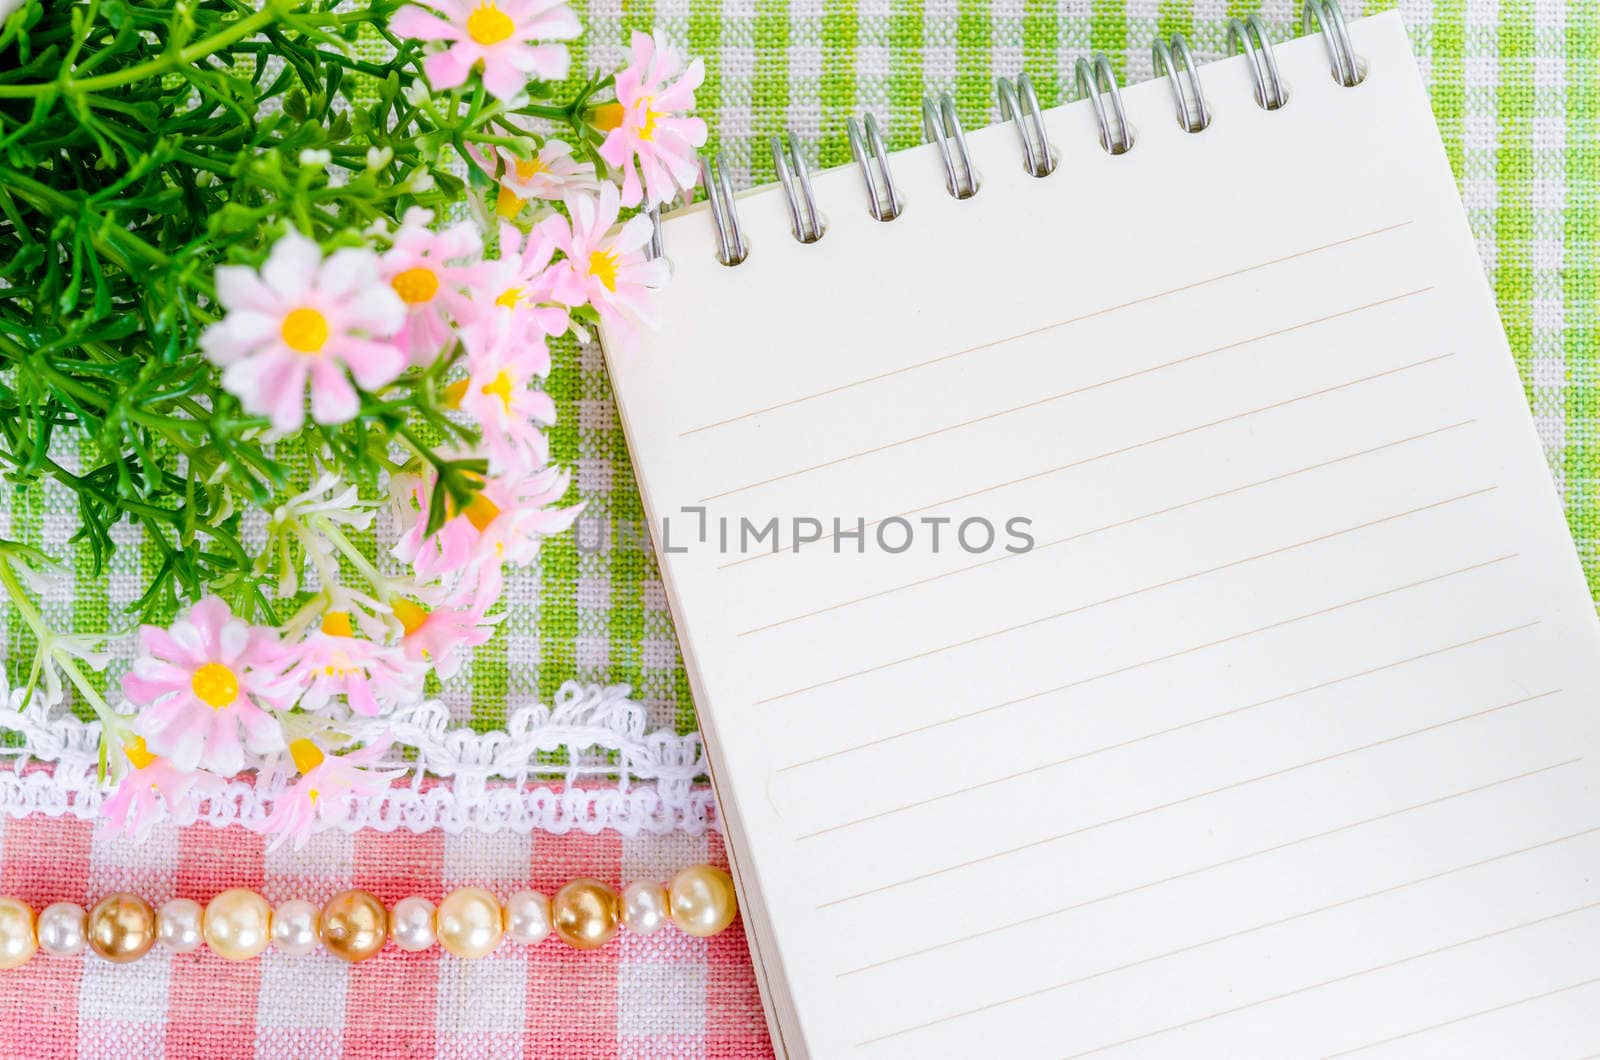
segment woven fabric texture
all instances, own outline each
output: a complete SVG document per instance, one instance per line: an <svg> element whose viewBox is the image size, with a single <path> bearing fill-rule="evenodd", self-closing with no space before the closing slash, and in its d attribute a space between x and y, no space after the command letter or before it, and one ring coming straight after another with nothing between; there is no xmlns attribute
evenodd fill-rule
<svg viewBox="0 0 1600 1060"><path fill-rule="evenodd" d="M659 25L708 66L699 106L740 185L773 180L769 137L792 128L815 164L832 165L848 160L843 124L850 115L874 111L894 147L919 142L922 96L951 90L968 128L999 120L992 78L1028 70L1045 105L1074 97L1073 63L1092 49L1104 50L1125 83L1152 77L1151 40L1185 32L1202 61L1227 53L1226 18L1258 10L1279 41L1299 33L1299 0L772 0L578 0L586 34L575 46L575 69L620 64L629 30ZM1342 0L1349 17L1399 6L1407 21L1472 224L1591 584L1600 589L1600 362L1597 316L1600 252L1600 6L1582 0ZM500 727L516 705L551 700L563 680L629 683L651 712L653 726L694 727L692 703L599 351L568 344L560 348L549 383L561 418L551 434L553 458L575 469L574 496L589 505L575 532L549 542L537 567L511 579L500 631L441 696L458 718L480 730ZM15 494L0 515L0 534L76 557L76 567L51 591L46 607L52 621L83 632L128 629L127 605L139 592L141 572L156 560L129 534L109 576L90 577L87 550L67 544L78 522L62 491ZM24 678L33 645L21 622L0 611L12 682Z"/></svg>
<svg viewBox="0 0 1600 1060"><path fill-rule="evenodd" d="M458 1058L756 1058L772 1055L741 929L738 925L710 940L692 939L669 926L646 938L622 933L603 950L579 954L551 937L532 947L507 943L483 960L461 961L437 949L414 955L390 947L368 962L353 966L325 952L295 957L272 952L236 965L205 951L177 956L157 947L134 964L114 965L93 956L51 958L40 953L19 970L0 973L0 1055L13 1058L171 1058L392 1056ZM129 890L156 905L176 895L203 901L230 886L254 887L274 903L297 897L320 902L353 885L369 890L389 904L415 892L436 900L456 886L485 886L501 897L528 886L548 894L573 877L593 876L618 886L627 879L664 879L696 861L726 864L716 836L626 839L616 836L322 835L301 851L267 852L260 838L240 828L163 827L139 847L82 821L34 816L0 823L0 891L40 909L54 900L91 904L109 892Z"/></svg>

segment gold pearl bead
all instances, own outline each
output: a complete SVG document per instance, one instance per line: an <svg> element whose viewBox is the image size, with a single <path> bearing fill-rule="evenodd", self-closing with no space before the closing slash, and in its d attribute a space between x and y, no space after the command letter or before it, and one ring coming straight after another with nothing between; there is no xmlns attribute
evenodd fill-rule
<svg viewBox="0 0 1600 1060"><path fill-rule="evenodd" d="M504 933L502 910L495 896L482 888L467 887L455 890L444 898L436 911L436 931L439 943L453 956L469 959L485 956L498 946Z"/></svg>
<svg viewBox="0 0 1600 1060"><path fill-rule="evenodd" d="M671 918L684 933L697 937L708 937L718 934L731 924L737 913L737 897L732 879L723 869L707 864L699 864L682 869L670 883L668 888Z"/></svg>
<svg viewBox="0 0 1600 1060"><path fill-rule="evenodd" d="M552 926L557 935L573 949L590 950L601 947L615 935L620 923L621 915L617 893L601 881L591 878L579 878L571 881L558 890L551 900Z"/></svg>
<svg viewBox="0 0 1600 1060"><path fill-rule="evenodd" d="M387 913L384 904L371 893L352 888L333 897L322 910L319 920L319 932L325 947L336 956L353 963L366 960L376 955L385 944L387 929Z"/></svg>
<svg viewBox="0 0 1600 1060"><path fill-rule="evenodd" d="M205 909L203 930L207 946L226 960L243 961L258 957L267 947L271 938L271 907L261 895L245 888L235 888L223 892L214 897Z"/></svg>
<svg viewBox="0 0 1600 1060"><path fill-rule="evenodd" d="M35 929L35 920L33 912L27 904L15 899L3 898L0 902L0 970L17 967L29 960L38 948Z"/></svg>
<svg viewBox="0 0 1600 1060"><path fill-rule="evenodd" d="M127 893L115 893L104 897L89 914L89 944L98 955L113 963L129 963L144 955L156 941L158 930L157 917L151 906L140 897Z"/></svg>

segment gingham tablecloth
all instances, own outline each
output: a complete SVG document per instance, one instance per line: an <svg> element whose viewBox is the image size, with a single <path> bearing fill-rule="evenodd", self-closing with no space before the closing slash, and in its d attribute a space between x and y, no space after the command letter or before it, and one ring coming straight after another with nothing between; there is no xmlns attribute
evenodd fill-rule
<svg viewBox="0 0 1600 1060"><path fill-rule="evenodd" d="M229 966L213 957L152 956L134 967L41 959L0 978L0 1048L5 1056L332 1055L760 1057L768 1050L742 939L734 931L707 945L665 933L650 940L623 939L601 954L572 955L553 943L467 965L443 956L387 956L353 969L323 956ZM1403 10L1591 586L1600 586L1600 328L1600 5L1590 0L1343 0L1349 16L1397 7ZM701 107L740 184L771 180L770 134L792 127L816 163L843 163L846 117L872 109L896 147L919 141L922 95L952 90L969 128L997 119L992 77L1029 70L1046 105L1071 97L1073 61L1103 48L1127 82L1151 77L1150 40L1184 31L1203 60L1226 53L1225 18L1260 9L1279 40L1298 32L1298 0L1258 4L1213 0L712 0L596 0L577 4L586 26L576 65L619 63L628 29L660 25L708 64ZM565 679L632 683L658 724L693 729L692 703L599 353L569 345L559 349L550 382L561 420L551 433L553 458L575 469L575 493L589 505L576 533L549 543L537 568L511 581L505 623L444 696L463 723L496 728L514 703L550 699ZM136 849L76 821L27 818L0 831L0 890L37 904L131 887L157 899L176 893L203 898L225 884L261 884L271 898L324 896L355 882L389 899L469 881L506 892L529 880L547 889L577 873L619 881L717 854L704 838L371 835L321 838L300 854L265 855L254 837L202 827L166 833ZM87 632L126 628L123 608L140 590L141 544L129 536L110 576L89 577L87 549L45 605L55 623ZM0 534L69 554L76 518L49 490L17 495L0 513ZM0 613L13 682L24 676L33 646L21 624Z"/></svg>
<svg viewBox="0 0 1600 1060"><path fill-rule="evenodd" d="M299 958L272 952L254 961L232 964L207 951L175 956L157 946L136 963L117 966L96 958L35 957L20 971L0 972L0 1057L171 1058L389 1056L471 1058L760 1058L771 1054L742 932L736 927L711 940L696 940L668 927L646 938L622 934L603 950L579 954L552 937L533 947L505 943L488 958L463 962L437 948L418 955L389 948L370 961L354 966L322 951ZM668 878L681 866L706 861L726 865L718 837L583 835L322 834L301 850L266 851L262 838L238 828L161 828L138 846L83 821L36 816L0 823L0 892L39 907L60 899L88 904L112 891L133 891L155 905L177 895L204 899L232 886L252 887L275 903L295 897L320 902L351 886L367 889L390 904L414 892L437 899L456 886L485 886L502 897L530 885L548 895L571 877L590 875L612 883L639 878Z"/></svg>

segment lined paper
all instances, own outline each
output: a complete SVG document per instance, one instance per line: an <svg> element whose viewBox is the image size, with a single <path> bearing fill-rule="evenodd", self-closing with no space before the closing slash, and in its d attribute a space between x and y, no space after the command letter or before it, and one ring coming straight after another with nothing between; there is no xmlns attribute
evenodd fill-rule
<svg viewBox="0 0 1600 1060"><path fill-rule="evenodd" d="M895 223L869 219L853 168L817 175L828 235L810 247L789 239L782 196L768 190L739 200L753 250L737 269L715 263L709 220L693 211L665 226L675 274L662 329L610 366L690 674L778 1047L792 1057L1582 1055L1600 1051L1600 826L1591 720L1600 687L1595 616L1397 15L1351 25L1370 76L1354 90L1335 85L1315 37L1278 47L1292 102L1277 113L1255 107L1241 58L1202 70L1215 122L1198 136L1176 126L1164 82L1126 90L1137 146L1118 158L1099 151L1086 103L1046 113L1062 165L1044 180L1024 174L1011 128L971 133L983 187L970 202L948 198L932 147L892 156L908 207ZM961 525L999 529L994 547L962 547ZM1022 520L1033 547L1007 551L1012 521ZM776 527L751 547L740 527Z"/></svg>

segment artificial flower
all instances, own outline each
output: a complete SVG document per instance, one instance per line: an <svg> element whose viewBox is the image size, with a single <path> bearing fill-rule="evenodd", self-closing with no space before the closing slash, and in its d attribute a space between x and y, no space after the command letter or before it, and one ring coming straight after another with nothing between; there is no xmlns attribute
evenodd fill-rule
<svg viewBox="0 0 1600 1060"><path fill-rule="evenodd" d="M501 584L501 564L524 565L537 556L541 539L569 528L582 506L560 509L552 507L566 492L570 478L560 469L549 467L538 470L488 476L465 508L451 512L441 527L431 535L426 534L432 482L423 479L396 480L397 514L404 530L393 551L399 559L412 564L419 578L426 581L455 576L478 582L476 592L497 595Z"/></svg>
<svg viewBox="0 0 1600 1060"><path fill-rule="evenodd" d="M514 217L529 200L562 201L568 194L593 194L600 185L592 162L577 160L573 155L571 146L562 140L547 140L531 158L520 158L507 147L498 147L492 152L482 152L469 145L468 150L484 169L499 178L500 191L498 209L502 217Z"/></svg>
<svg viewBox="0 0 1600 1060"><path fill-rule="evenodd" d="M141 840L156 822L197 801L192 796L219 793L224 785L222 778L201 771L180 769L169 760L152 754L143 738L135 736L121 746L131 768L102 806L101 811L108 821L113 833L121 831Z"/></svg>
<svg viewBox="0 0 1600 1060"><path fill-rule="evenodd" d="M380 279L378 256L369 249L341 248L324 259L318 244L292 230L277 240L260 272L243 266L220 266L215 275L217 299L227 313L201 335L200 346L213 362L224 367L221 384L251 412L267 416L278 431L293 431L303 426L308 386L313 420L322 425L338 424L354 418L360 401L346 373L368 391L392 382L406 366L405 355L388 339L405 323L405 305L392 288Z"/></svg>
<svg viewBox="0 0 1600 1060"><path fill-rule="evenodd" d="M304 691L300 707L309 712L319 710L341 695L353 713L365 716L376 716L397 705L412 702L421 697L422 669L411 663L397 647L381 644L356 634L349 611L330 611L296 643L289 646L283 656L285 678Z"/></svg>
<svg viewBox="0 0 1600 1060"><path fill-rule="evenodd" d="M429 212L412 209L394 238L392 247L381 256L381 274L406 305L405 323L393 341L407 352L412 363L425 366L455 343L453 325L469 325L479 312L467 293L483 243L472 223L459 223L439 233L428 229Z"/></svg>
<svg viewBox="0 0 1600 1060"><path fill-rule="evenodd" d="M451 680L461 667L460 650L485 644L492 635L496 619L486 619L484 613L495 601L489 594L472 592L470 601L454 600L431 606L419 600L399 598L392 601L392 611L402 630L401 644L407 657L415 661L430 663L441 680Z"/></svg>
<svg viewBox="0 0 1600 1060"><path fill-rule="evenodd" d="M122 680L124 693L140 710L134 726L153 752L169 759L178 770L188 772L200 766L229 777L243 768L245 748L260 755L283 749L281 725L269 712L293 706L293 692L277 680L272 664L276 654L276 635L263 627L253 627L233 615L225 601L208 595L165 630L148 624L139 630L143 653Z"/></svg>
<svg viewBox="0 0 1600 1060"><path fill-rule="evenodd" d="M694 106L694 92L704 80L704 65L698 57L686 67L659 29L652 35L637 31L632 34L631 63L615 77L616 102L596 109L595 124L608 130L598 154L623 176L621 203L628 206L661 204L695 187L698 179L698 149L707 142L707 126L703 120L686 115Z"/></svg>
<svg viewBox="0 0 1600 1060"><path fill-rule="evenodd" d="M291 741L288 750L301 776L291 787L276 798L272 812L261 824L262 831L276 836L271 849L292 838L297 849L302 848L316 826L335 826L346 821L351 813L351 796L376 796L388 789L394 779L403 773L404 769L376 770L369 768L382 759L391 744L374 745L341 755L329 755L311 739L302 737Z"/></svg>
<svg viewBox="0 0 1600 1060"><path fill-rule="evenodd" d="M541 428L555 423L555 404L547 393L530 385L548 373L551 359L544 339L536 334L520 334L512 328L514 317L509 314L489 319L462 333L468 377L451 388L450 395L457 407L471 415L478 424L492 472L539 468L548 462L548 445Z"/></svg>
<svg viewBox="0 0 1600 1060"><path fill-rule="evenodd" d="M498 257L481 262L473 282L473 288L503 312L517 315L518 332L540 338L564 334L570 323L568 308L583 304L585 296L582 286L569 269L552 265L557 246L555 235L566 222L558 215L551 215L524 234L514 224L502 223L499 228Z"/></svg>
<svg viewBox="0 0 1600 1060"><path fill-rule="evenodd" d="M523 90L529 80L563 81L569 71L569 56L565 45L536 42L571 40L579 35L582 27L573 11L558 0L426 0L438 15L413 4L399 10L389 24L395 34L425 40L451 42L446 49L429 54L424 61L424 70L435 89L448 89L462 85L476 65L481 64L482 83L495 99L507 101Z"/></svg>
<svg viewBox="0 0 1600 1060"><path fill-rule="evenodd" d="M665 283L670 274L667 261L647 258L645 248L652 236L652 223L648 215L636 215L612 233L621 206L616 188L608 183L596 198L576 197L568 200L571 223L552 217L549 230L559 248L566 256L561 263L623 350L632 347L640 326L653 323L654 315L650 300L650 290Z"/></svg>

